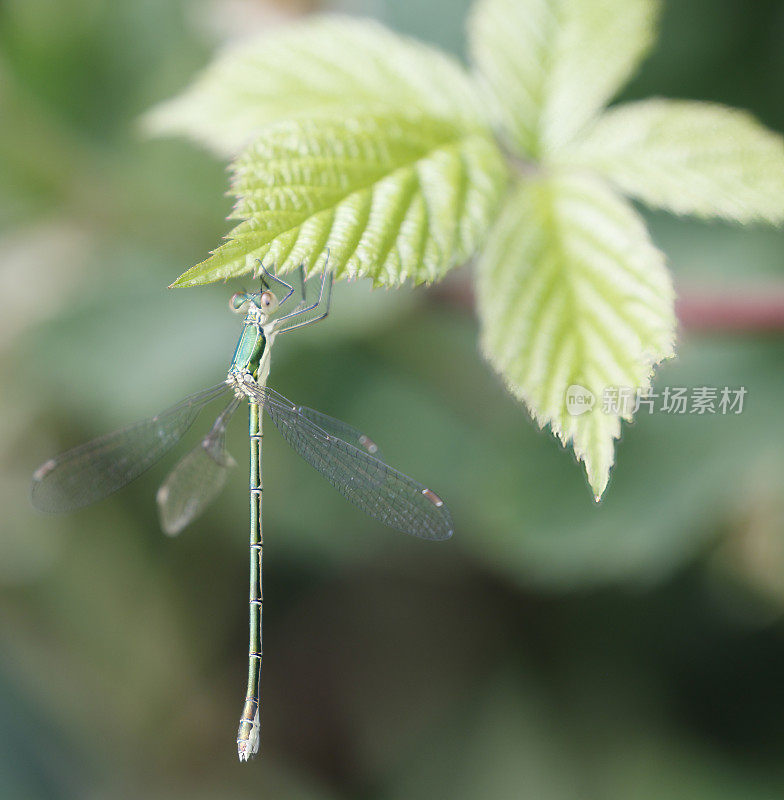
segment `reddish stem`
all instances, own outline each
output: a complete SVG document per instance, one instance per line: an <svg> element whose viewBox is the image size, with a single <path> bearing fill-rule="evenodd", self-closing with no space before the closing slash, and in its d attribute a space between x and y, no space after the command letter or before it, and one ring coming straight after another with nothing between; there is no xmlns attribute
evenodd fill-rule
<svg viewBox="0 0 784 800"><path fill-rule="evenodd" d="M767 289L727 291L723 292L684 291L676 302L676 312L684 330L703 331L747 332L751 333L784 331L784 288L771 286Z"/></svg>
<svg viewBox="0 0 784 800"><path fill-rule="evenodd" d="M755 289L712 291L691 287L681 289L676 304L676 312L683 330L698 332L767 333L784 331L784 285L772 285ZM454 279L433 288L432 292L436 299L446 304L463 308L474 308L473 288L468 280Z"/></svg>

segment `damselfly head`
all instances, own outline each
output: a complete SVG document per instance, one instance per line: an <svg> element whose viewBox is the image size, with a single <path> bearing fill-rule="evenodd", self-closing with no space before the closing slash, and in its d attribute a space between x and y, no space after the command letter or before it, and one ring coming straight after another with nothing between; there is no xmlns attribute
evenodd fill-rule
<svg viewBox="0 0 784 800"><path fill-rule="evenodd" d="M266 321L278 307L279 303L275 294L266 288L264 291L253 293L242 292L234 294L229 302L230 309L238 313L247 312L260 312L263 321Z"/></svg>

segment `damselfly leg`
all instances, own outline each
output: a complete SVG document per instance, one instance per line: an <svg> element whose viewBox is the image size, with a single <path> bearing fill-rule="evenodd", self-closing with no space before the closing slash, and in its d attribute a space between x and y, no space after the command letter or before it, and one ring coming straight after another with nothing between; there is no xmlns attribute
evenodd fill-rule
<svg viewBox="0 0 784 800"><path fill-rule="evenodd" d="M266 268L261 260L259 259L257 272L262 281L263 288L274 289L275 285L283 288L285 292L282 297L278 297L278 302L281 307L294 293L294 288L288 283Z"/></svg>
<svg viewBox="0 0 784 800"><path fill-rule="evenodd" d="M333 283L333 273L328 270L325 262L320 281L318 296L316 300L308 305L305 299L306 305L282 316L276 318L273 324L276 333L283 333L318 322L326 318L329 313Z"/></svg>

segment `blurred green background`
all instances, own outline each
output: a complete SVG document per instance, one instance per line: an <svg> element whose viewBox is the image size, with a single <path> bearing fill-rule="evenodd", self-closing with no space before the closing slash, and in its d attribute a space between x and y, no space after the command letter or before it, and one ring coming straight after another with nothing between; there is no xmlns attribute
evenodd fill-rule
<svg viewBox="0 0 784 800"><path fill-rule="evenodd" d="M507 394L477 353L477 324L470 310L449 300L471 279L463 269L444 290L383 292L339 284L330 320L278 343L272 383L286 395L364 427L403 470L428 480L450 503L458 532L450 543L434 545L395 535L354 510L274 435L265 438L265 647L262 757L240 768L233 743L245 684L247 531L246 431L239 418L230 432L230 448L240 464L219 503L177 540L158 531L153 493L176 454L113 499L68 517L34 514L27 501L30 472L53 453L162 408L223 377L240 324L225 303L237 285L167 292L166 284L207 253L227 230L226 167L186 142L140 140L136 118L151 104L180 90L222 41L312 10L319 4L233 0L3 0L0 11L0 798L189 798L539 800L758 799L784 797L784 442L781 332L682 330L679 358L658 372L657 386L747 386L745 413L729 417L646 416L625 430L606 500L595 508L580 467ZM784 5L778 0L673 0L667 3L659 46L624 95L703 98L749 108L771 127L784 130ZM653 216L652 233L668 255L680 291L692 295L782 292L784 234L766 229L746 230ZM379 17L393 26L462 54L466 0L347 0L327 6Z"/></svg>

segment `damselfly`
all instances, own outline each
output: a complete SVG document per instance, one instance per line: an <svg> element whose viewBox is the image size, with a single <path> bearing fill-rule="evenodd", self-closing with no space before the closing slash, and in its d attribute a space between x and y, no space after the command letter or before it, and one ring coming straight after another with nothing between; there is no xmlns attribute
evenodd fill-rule
<svg viewBox="0 0 784 800"><path fill-rule="evenodd" d="M233 310L247 313L226 379L155 416L75 448L43 464L33 475L32 500L35 507L45 512L67 512L94 503L121 489L153 465L182 438L205 406L224 395L231 396L206 436L176 465L156 493L162 529L174 536L200 514L222 489L233 461L226 450L225 437L228 422L243 400L249 402L250 475L250 640L247 690L237 737L239 759L245 761L258 752L260 739L260 680L262 661L262 482L261 453L262 431L260 409L264 408L288 444L348 499L368 515L400 531L428 540L447 540L454 530L446 505L433 491L386 464L375 442L351 426L312 409L296 405L266 385L269 374L271 350L278 335L324 320L329 311L333 279L325 263L316 297L308 300L308 282L301 266L298 273L298 290L260 265L261 291L233 295L230 304Z"/></svg>

